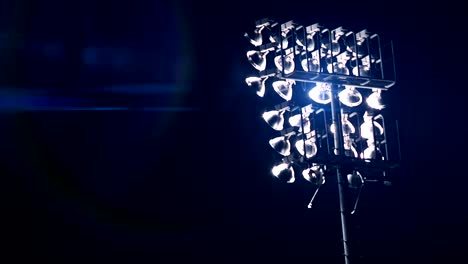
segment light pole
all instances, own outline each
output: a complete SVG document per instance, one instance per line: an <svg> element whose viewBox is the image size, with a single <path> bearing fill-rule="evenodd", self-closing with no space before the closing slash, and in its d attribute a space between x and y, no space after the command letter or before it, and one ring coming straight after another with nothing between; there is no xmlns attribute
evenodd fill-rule
<svg viewBox="0 0 468 264"><path fill-rule="evenodd" d="M346 219L349 214L354 214L363 186L368 182L379 182L389 185L389 173L399 164L399 148L391 148L390 141L399 146L398 135L388 135L384 114L385 105L382 100L382 93L388 90L395 85L395 69L392 44L381 46L380 37L365 30L355 33L342 27L331 30L318 24L305 27L291 20L281 24L271 19L262 19L255 22L255 31L243 35L248 39L250 47L247 52L247 59L257 71L256 75L248 76L246 82L248 86L256 88L256 94L267 103L262 117L277 135L269 141L270 146L276 151L280 160L272 169L272 175L289 183L293 183L300 179L310 182L316 188L307 208L312 208L313 202L320 188L331 175L335 174L337 182L343 247L345 263L350 264L350 253ZM346 188L357 190L353 211L346 209ZM296 176L296 171L301 171L302 178Z"/></svg>

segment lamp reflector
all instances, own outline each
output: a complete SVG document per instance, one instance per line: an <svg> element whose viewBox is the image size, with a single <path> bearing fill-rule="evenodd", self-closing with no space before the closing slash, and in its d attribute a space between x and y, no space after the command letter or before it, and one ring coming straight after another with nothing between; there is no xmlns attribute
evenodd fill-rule
<svg viewBox="0 0 468 264"><path fill-rule="evenodd" d="M362 187L364 183L364 180L361 174L357 171L353 171L353 173L347 175L347 179L349 184L349 187L354 189L358 189Z"/></svg>
<svg viewBox="0 0 468 264"><path fill-rule="evenodd" d="M355 132L355 128L351 121L349 121L347 113L342 113L341 117L342 123L342 127L343 135L347 135L354 134ZM335 125L336 124L331 124L330 127L330 131L334 134L336 130Z"/></svg>
<svg viewBox="0 0 468 264"><path fill-rule="evenodd" d="M301 60L301 65L303 70L307 72L319 72L320 70L320 66L319 61L315 58L309 58Z"/></svg>
<svg viewBox="0 0 468 264"><path fill-rule="evenodd" d="M297 115L292 116L288 119L289 123L292 127L301 127L301 115L299 114L295 114Z"/></svg>
<svg viewBox="0 0 468 264"><path fill-rule="evenodd" d="M339 62L334 62L332 65L331 63L327 65L327 70L331 75L332 73L335 74L348 75L350 74L349 70L346 66L345 63Z"/></svg>
<svg viewBox="0 0 468 264"><path fill-rule="evenodd" d="M295 64L292 55L286 55L288 56L284 56L284 72L285 74L289 74L293 72L295 68ZM275 65L279 71L283 71L283 62L282 55L279 55L275 57L274 60Z"/></svg>
<svg viewBox="0 0 468 264"><path fill-rule="evenodd" d="M384 158L379 148L377 147L376 146L374 141L372 140L368 140L368 143L367 141L368 146L361 154L361 158L364 159L368 160L373 159L377 159L384 160Z"/></svg>
<svg viewBox="0 0 468 264"><path fill-rule="evenodd" d="M269 140L269 143L272 148L280 154L284 156L288 156L290 155L291 145L288 138L283 136L281 136Z"/></svg>
<svg viewBox="0 0 468 264"><path fill-rule="evenodd" d="M299 153L300 153L303 157L305 153L306 158L310 158L316 155L317 151L317 147L315 143L315 142L312 141L312 139L305 140L305 144L303 139L301 139L296 141L295 146ZM304 152L304 148L305 146L305 150Z"/></svg>
<svg viewBox="0 0 468 264"><path fill-rule="evenodd" d="M262 35L261 33L264 28L265 27L260 27L255 29L252 35L252 37L250 37L248 33L245 33L244 35L250 42L252 44L257 47L262 45Z"/></svg>
<svg viewBox="0 0 468 264"><path fill-rule="evenodd" d="M354 67L352 71L352 73L354 76L369 77L370 77L370 67L368 66L362 65L357 66L359 67Z"/></svg>
<svg viewBox="0 0 468 264"><path fill-rule="evenodd" d="M371 76L370 69L370 56L367 56L361 59L361 64L356 67L354 67L352 71L353 75L358 76L366 77L370 77Z"/></svg>
<svg viewBox="0 0 468 264"><path fill-rule="evenodd" d="M262 77L264 78L256 77L247 77L245 80L248 86L251 86L256 88L256 93L259 97L263 97L265 93L265 81L269 78L267 77Z"/></svg>
<svg viewBox="0 0 468 264"><path fill-rule="evenodd" d="M366 99L366 101L369 107L370 107L377 110L381 110L386 107L385 106L382 101L381 92L381 90L377 89L375 89L371 95Z"/></svg>
<svg viewBox="0 0 468 264"><path fill-rule="evenodd" d="M324 184L325 183L325 179L324 172L323 168L315 164L312 167L305 169L302 171L302 176L308 181L314 184L319 186Z"/></svg>
<svg viewBox="0 0 468 264"><path fill-rule="evenodd" d="M309 97L316 102L322 104L327 104L331 102L331 86L325 83L316 83L316 86L309 91Z"/></svg>
<svg viewBox="0 0 468 264"><path fill-rule="evenodd" d="M358 153L355 147L354 147L352 138L348 135L345 135L344 138L344 152L345 156L351 157L358 158Z"/></svg>
<svg viewBox="0 0 468 264"><path fill-rule="evenodd" d="M295 176L293 168L288 164L286 163L282 163L278 165L277 165L272 168L272 174L279 179L286 181L288 183L293 183L295 180Z"/></svg>
<svg viewBox="0 0 468 264"><path fill-rule="evenodd" d="M360 105L362 102L362 96L360 92L353 87L351 86L345 86L345 89L341 91L338 95L339 96L339 100L345 105L349 107L354 107Z"/></svg>
<svg viewBox="0 0 468 264"><path fill-rule="evenodd" d="M304 48L308 51L313 51L315 48L315 42L313 38L314 34L313 32L312 34L308 34L305 41L302 37L302 39L298 37L296 39L296 44Z"/></svg>
<svg viewBox="0 0 468 264"><path fill-rule="evenodd" d="M252 50L251 50L247 52L247 58L254 68L258 70L258 71L262 71L266 69L266 56L268 53L268 51L263 52Z"/></svg>
<svg viewBox="0 0 468 264"><path fill-rule="evenodd" d="M360 127L360 134L362 138L370 140L372 143L374 140L374 130L375 128L375 133L379 135L383 135L384 129L381 124L377 122L372 120L372 116L366 111L363 116L364 121Z"/></svg>
<svg viewBox="0 0 468 264"><path fill-rule="evenodd" d="M275 130L279 131L283 130L284 124L284 109L283 111L271 110L273 111L268 111L264 113L263 113L262 117L265 121L268 124Z"/></svg>
<svg viewBox="0 0 468 264"><path fill-rule="evenodd" d="M276 81L272 83L273 88L278 95L282 98L287 101L290 101L292 98L292 84L296 83L293 81L287 81L279 80L281 81Z"/></svg>
<svg viewBox="0 0 468 264"><path fill-rule="evenodd" d="M311 128L311 123L309 117L310 113L303 113L303 120L302 118L303 124L301 124L301 115L299 114L292 116L288 119L289 124L293 127L297 127L299 128L299 132L302 132L302 127L304 127L304 133L309 133Z"/></svg>

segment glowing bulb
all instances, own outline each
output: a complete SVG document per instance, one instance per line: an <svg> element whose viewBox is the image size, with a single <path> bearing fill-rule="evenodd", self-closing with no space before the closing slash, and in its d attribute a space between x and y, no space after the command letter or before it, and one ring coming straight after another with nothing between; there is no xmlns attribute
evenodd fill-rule
<svg viewBox="0 0 468 264"><path fill-rule="evenodd" d="M293 72L295 68L295 63L293 59L292 55L288 55L284 57L284 65L285 63L284 72L285 74L289 74ZM279 71L283 71L283 62L282 55L279 55L275 57L274 60L275 65Z"/></svg>
<svg viewBox="0 0 468 264"><path fill-rule="evenodd" d="M322 104L327 104L331 102L331 90L330 85L329 85L325 83L317 83L316 86L309 91L309 97L316 102Z"/></svg>
<svg viewBox="0 0 468 264"><path fill-rule="evenodd" d="M348 135L344 135L344 152L345 156L353 157L356 158L358 157L358 153L353 144L353 142L352 138Z"/></svg>
<svg viewBox="0 0 468 264"><path fill-rule="evenodd" d="M259 51L251 50L247 52L247 57L249 61L256 70L262 71L266 69L266 56L268 53L268 51L261 52Z"/></svg>
<svg viewBox="0 0 468 264"><path fill-rule="evenodd" d="M277 48L287 49L289 43L288 42L287 36L287 32L282 32L280 38L280 35L270 35L269 37L269 41L270 39L271 43L277 43Z"/></svg>
<svg viewBox="0 0 468 264"><path fill-rule="evenodd" d="M342 123L342 127L343 135L349 135L355 133L355 128L354 126L348 118L348 114L347 113L343 113L341 117ZM330 131L334 134L336 130L335 125L336 124L331 124L330 127Z"/></svg>
<svg viewBox="0 0 468 264"><path fill-rule="evenodd" d="M252 86L256 87L256 93L259 97L263 97L265 93L265 81L269 78L267 77L262 77L264 78L256 77L247 77L245 80L248 86Z"/></svg>
<svg viewBox="0 0 468 264"><path fill-rule="evenodd" d="M357 171L353 171L353 173L347 175L347 178L349 185L350 188L357 189L361 188L364 183L364 180L361 174Z"/></svg>
<svg viewBox="0 0 468 264"><path fill-rule="evenodd" d="M245 33L244 35L248 40L249 38L250 43L254 45L254 46L258 46L262 45L262 37L261 33L264 28L263 25L262 27L255 29L253 33L253 38L249 37L248 33Z"/></svg>
<svg viewBox="0 0 468 264"><path fill-rule="evenodd" d="M306 41L303 41L303 39L296 38L296 42L298 45L303 47L306 48L307 51L313 51L315 48L315 42L313 38L313 34L308 34L306 38Z"/></svg>
<svg viewBox="0 0 468 264"><path fill-rule="evenodd" d="M331 50L332 55L335 56L339 54L340 52L340 46L338 42L336 41L332 41Z"/></svg>
<svg viewBox="0 0 468 264"><path fill-rule="evenodd" d="M322 57L326 56L330 57L331 56L337 56L339 53L340 55L341 48L340 50L340 45L337 41L333 41L332 40L331 45L329 41L325 39L321 46L322 52Z"/></svg>
<svg viewBox="0 0 468 264"><path fill-rule="evenodd" d="M350 74L349 70L346 66L345 63L341 62L334 62L332 65L331 63L327 65L327 71L330 73L345 75L349 75Z"/></svg>
<svg viewBox="0 0 468 264"><path fill-rule="evenodd" d="M345 89L338 94L339 98L340 101L345 105L349 107L354 107L360 105L362 101L362 96L360 92L358 91L353 87L349 86L345 86Z"/></svg>
<svg viewBox="0 0 468 264"><path fill-rule="evenodd" d="M284 137L285 136L281 136L269 140L269 142L270 146L280 154L284 156L288 156L290 155L291 145L288 138Z"/></svg>
<svg viewBox="0 0 468 264"><path fill-rule="evenodd" d="M324 172L323 168L315 164L313 164L313 166L309 168L303 170L302 173L303 178L312 183L319 186L324 184L325 183L325 179Z"/></svg>
<svg viewBox="0 0 468 264"><path fill-rule="evenodd" d="M277 177L278 175L279 177L280 172L288 168L290 166L286 163L282 163L278 165L277 165L272 168L272 174Z"/></svg>
<svg viewBox="0 0 468 264"><path fill-rule="evenodd" d="M273 129L279 131L283 130L284 122L284 111L271 110L273 111L264 112L262 116L266 123L270 125Z"/></svg>
<svg viewBox="0 0 468 264"><path fill-rule="evenodd" d="M303 133L307 133L311 131L310 130L311 125L310 120L308 117L310 114L311 113L307 113L303 114L303 120L302 118L303 124L301 124L301 114L297 114L292 116L288 119L289 123L292 127L297 127L299 128L299 132L302 132L302 127L303 125L305 132Z"/></svg>
<svg viewBox="0 0 468 264"><path fill-rule="evenodd" d="M354 67L352 71L353 75L356 76L369 77L370 75L370 67L368 66L362 65L357 66L359 67Z"/></svg>
<svg viewBox="0 0 468 264"><path fill-rule="evenodd" d="M277 165L272 168L272 174L279 179L286 181L288 183L293 183L295 180L295 176L293 168L289 165L285 163L280 163L282 164Z"/></svg>
<svg viewBox="0 0 468 264"><path fill-rule="evenodd" d="M288 81L290 80L286 81L276 81L272 83L273 88L278 95L282 98L287 101L290 101L292 98L292 85L296 82L292 81Z"/></svg>
<svg viewBox="0 0 468 264"><path fill-rule="evenodd" d="M378 122L374 121L372 121L372 116L368 114L367 110L363 117L364 121L362 125L360 127L360 134L362 138L367 139L373 142L374 140L373 133L375 128L375 133L379 135L382 135L384 131L383 127Z"/></svg>
<svg viewBox="0 0 468 264"><path fill-rule="evenodd" d="M377 89L375 89L371 95L366 99L366 101L369 107L370 107L377 110L381 110L386 107L385 106L382 101L381 92L381 90Z"/></svg>
<svg viewBox="0 0 468 264"><path fill-rule="evenodd" d="M375 146L375 144L373 141L369 140L368 141L368 146L361 154L361 158L364 159L368 160L373 159L379 159L384 160L384 158L379 148Z"/></svg>
<svg viewBox="0 0 468 264"><path fill-rule="evenodd" d="M366 77L370 77L371 76L370 69L370 56L367 56L361 59L361 63L358 67L354 67L352 71L353 75L358 76Z"/></svg>
<svg viewBox="0 0 468 264"><path fill-rule="evenodd" d="M301 65L304 71L311 72L318 72L320 71L320 67L319 62L317 59L313 58L309 58L301 60Z"/></svg>
<svg viewBox="0 0 468 264"><path fill-rule="evenodd" d="M315 143L311 140L310 139L305 141L305 144L303 139L301 139L296 141L295 146L298 152L299 152L303 157L305 153L306 158L310 158L316 155L317 151L317 147ZM305 146L305 152L304 149L304 144Z"/></svg>

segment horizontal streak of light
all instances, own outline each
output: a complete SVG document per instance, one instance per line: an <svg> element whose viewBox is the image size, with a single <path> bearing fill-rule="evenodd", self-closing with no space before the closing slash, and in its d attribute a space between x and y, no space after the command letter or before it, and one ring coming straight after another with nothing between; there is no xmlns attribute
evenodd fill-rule
<svg viewBox="0 0 468 264"><path fill-rule="evenodd" d="M166 112L178 112L199 111L195 108L179 107L143 107L139 108L117 107L34 107L36 108L14 109L4 109L0 108L0 111L4 110L11 111L145 111Z"/></svg>

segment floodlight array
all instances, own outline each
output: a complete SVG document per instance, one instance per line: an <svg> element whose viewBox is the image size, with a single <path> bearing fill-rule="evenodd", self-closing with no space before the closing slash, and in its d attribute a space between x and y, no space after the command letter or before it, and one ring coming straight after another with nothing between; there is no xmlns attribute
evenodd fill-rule
<svg viewBox="0 0 468 264"><path fill-rule="evenodd" d="M348 164L350 169L348 178L356 182L356 175L369 174L368 170L377 170L381 175L389 159L384 117L382 111L385 107L381 94L394 85L396 81L384 77L394 76L393 51L390 58L384 58L379 36L364 29L356 33L341 27L331 30L318 24L303 26L291 20L281 24L270 19L257 20L253 32L244 34L250 44L246 56L256 73L246 78L246 85L255 88L256 94L271 104L261 116L273 131L273 135L269 140L269 144L279 157L279 161L273 166L272 173L275 177L282 178L291 183L295 181L297 175L301 175L305 179L320 186L328 166ZM342 153L336 155L337 147L333 139L337 124L333 123L330 111L333 91L337 91L341 131ZM299 172L294 174L294 168Z"/></svg>

